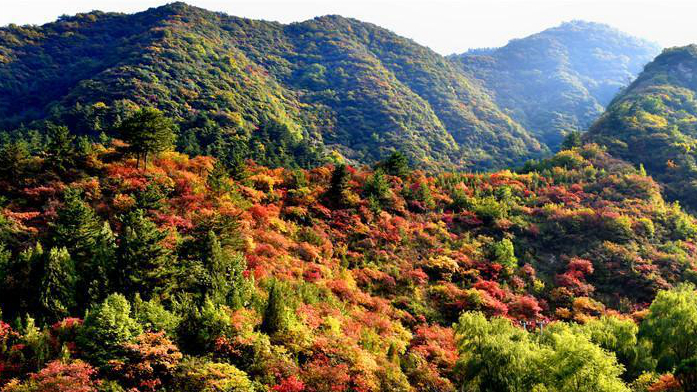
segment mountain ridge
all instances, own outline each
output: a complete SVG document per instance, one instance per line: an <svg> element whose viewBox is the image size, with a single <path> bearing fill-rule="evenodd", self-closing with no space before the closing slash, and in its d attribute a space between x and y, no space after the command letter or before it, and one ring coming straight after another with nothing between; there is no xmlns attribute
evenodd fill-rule
<svg viewBox="0 0 697 392"><path fill-rule="evenodd" d="M697 45L668 48L644 69L635 81L613 100L607 111L589 130L585 139L605 145L613 155L644 167L663 187L669 200L677 200L694 212L697 207L697 172L695 147L697 147L697 129L694 124L697 120L697 81L694 76L697 71Z"/></svg>
<svg viewBox="0 0 697 392"><path fill-rule="evenodd" d="M5 119L5 126L47 117L80 122L64 114L79 104L83 107L103 102L111 109L114 101L127 99L137 104L153 104L168 112L187 128L187 122L196 122L192 111L208 112L218 126L230 128L229 120L221 121L212 114L221 113L243 119L233 126L245 129L232 135L249 143L257 128L268 128L288 139L292 149L295 142L333 148L351 161L372 162L397 149L401 149L414 161L428 167L472 167L487 168L516 163L545 152L544 148L521 127L500 111L478 84L463 75L441 56L431 50L374 25L336 16L327 16L287 25L229 16L178 3L131 15L96 13L79 15L39 27L3 28L0 53L6 60L0 64L0 75L6 75L8 82L0 85L6 99L0 102L0 114L14 113L15 118ZM16 55L22 49L11 44L24 38L32 49L32 35L48 38L55 47L66 49L65 53L28 52L26 59ZM78 47L76 70L53 61L45 71L36 65L72 54L71 45L80 45L79 35L98 36L86 48ZM56 86L50 84L60 72L74 76ZM219 97L215 105L195 99L203 95ZM234 58L234 65L220 64L220 56L224 53ZM200 132L193 135L204 150L211 145L210 140L200 140ZM42 71L45 75L33 84L26 81ZM103 52L112 53L111 57L91 59L90 54L97 56ZM223 85L212 80L209 74L227 79ZM110 27L125 35L112 38ZM53 92L45 96L37 94L36 88ZM129 36L128 25L140 29ZM273 144L273 135L261 141ZM102 40L111 42L111 48L101 45ZM20 59L28 64L16 64Z"/></svg>
<svg viewBox="0 0 697 392"><path fill-rule="evenodd" d="M658 46L645 40L631 36L605 24L574 20L526 37L514 39L501 48L490 48L483 51L472 51L448 57L460 64L463 69L474 77L480 78L502 108L553 150L558 149L567 132L585 130L601 115L605 107L621 88L631 81L645 63L649 62L659 51Z"/></svg>

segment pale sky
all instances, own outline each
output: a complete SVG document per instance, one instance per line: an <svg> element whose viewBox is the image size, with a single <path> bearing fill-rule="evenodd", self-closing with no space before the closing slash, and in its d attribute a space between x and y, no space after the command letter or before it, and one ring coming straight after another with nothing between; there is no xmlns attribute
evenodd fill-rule
<svg viewBox="0 0 697 392"><path fill-rule="evenodd" d="M338 14L377 24L444 54L464 52L469 48L503 46L509 39L523 37L570 20L577 19L607 23L623 31L657 42L665 47L697 43L697 0L452 0L212 0L188 0L187 3L211 10L238 16L284 22L302 21L319 15ZM132 13L171 2L167 0L0 0L0 27L9 24L41 24L54 20L61 15L96 10Z"/></svg>

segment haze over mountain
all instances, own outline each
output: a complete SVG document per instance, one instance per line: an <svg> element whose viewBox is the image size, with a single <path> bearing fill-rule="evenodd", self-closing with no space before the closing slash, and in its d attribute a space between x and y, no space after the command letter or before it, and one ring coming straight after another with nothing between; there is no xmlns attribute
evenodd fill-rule
<svg viewBox="0 0 697 392"><path fill-rule="evenodd" d="M652 62L625 91L614 99L607 111L589 131L587 139L607 146L613 155L645 167L646 171L663 184L665 192L669 199L679 201L694 211L697 207L697 99L697 45L667 49Z"/></svg>
<svg viewBox="0 0 697 392"><path fill-rule="evenodd" d="M605 107L618 92L635 78L645 64L652 60L660 51L658 45L645 40L630 36L606 25L579 21L572 21L528 37L513 40L504 47L471 51L460 55L455 55L448 57L458 63L471 76L481 79L492 94L496 103L508 114L552 149L558 149L564 135L571 131L584 131L603 113Z"/></svg>

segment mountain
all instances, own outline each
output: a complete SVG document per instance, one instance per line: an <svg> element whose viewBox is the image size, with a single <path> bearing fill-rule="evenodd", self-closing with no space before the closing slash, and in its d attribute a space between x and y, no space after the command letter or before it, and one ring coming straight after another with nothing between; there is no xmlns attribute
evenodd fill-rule
<svg viewBox="0 0 697 392"><path fill-rule="evenodd" d="M667 49L652 62L647 65L645 69L629 87L615 98L605 114L590 128L586 139L605 145L613 155L644 166L645 170L663 185L666 196L671 200L678 200L693 211L697 208L697 103L697 45Z"/></svg>
<svg viewBox="0 0 697 392"><path fill-rule="evenodd" d="M491 92L497 104L508 114L553 150L557 150L568 131L582 131L587 129L602 113L613 97L639 73L644 65L650 61L659 53L660 49L656 44L630 36L606 25L579 21L572 21L521 39L512 40L504 47L493 49L477 50L449 57L473 77L480 78Z"/></svg>
<svg viewBox="0 0 697 392"><path fill-rule="evenodd" d="M137 106L154 105L176 120L180 128L179 148L189 153L211 153L229 160L243 155L271 165L306 164L322 161L333 150L352 162L372 163L398 148L422 167L439 168L451 167L486 169L516 164L547 151L526 130L499 109L479 83L437 53L377 26L337 16L328 16L290 25L239 18L176 3L131 15L96 12L69 17L41 26L10 26L0 29L0 128L11 129L43 119L67 124L77 134L99 131L112 132L121 119Z"/></svg>

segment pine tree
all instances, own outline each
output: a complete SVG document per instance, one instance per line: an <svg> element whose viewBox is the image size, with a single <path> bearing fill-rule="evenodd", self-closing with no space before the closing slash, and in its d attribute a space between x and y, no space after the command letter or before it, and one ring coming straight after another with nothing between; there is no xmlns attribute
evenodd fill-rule
<svg viewBox="0 0 697 392"><path fill-rule="evenodd" d="M80 191L69 187L64 194L64 204L58 211L56 220L52 227L52 243L55 246L65 246L69 252L78 263L77 266L80 270L86 266L82 265L87 262L93 254L102 229L102 224L92 208L82 200Z"/></svg>
<svg viewBox="0 0 697 392"><path fill-rule="evenodd" d="M327 192L327 196L330 202L336 207L340 208L347 207L350 203L350 190L349 186L350 176L346 165L342 164L336 166L333 172L329 188Z"/></svg>
<svg viewBox="0 0 697 392"><path fill-rule="evenodd" d="M195 253L189 255L192 259L182 271L183 273L181 286L194 295L196 304L201 305L205 299L211 299L216 305L220 304L227 305L233 308L240 308L248 302L254 284L242 274L246 269L246 261L242 254L233 251L228 247L223 247L215 233L211 230L205 238L194 242L203 242L203 246Z"/></svg>
<svg viewBox="0 0 697 392"><path fill-rule="evenodd" d="M38 299L40 292L40 285L35 283L42 280L44 262L45 260L44 251L41 244L37 243L35 246L25 250L15 257L10 257L0 267L0 308L11 318L34 312L40 309L40 305Z"/></svg>
<svg viewBox="0 0 697 392"><path fill-rule="evenodd" d="M392 154L385 160L378 165L378 167L382 168L386 173L393 176L397 176L403 178L409 175L410 170L409 167L409 163L407 157L399 151L397 151Z"/></svg>
<svg viewBox="0 0 697 392"><path fill-rule="evenodd" d="M154 294L166 294L171 287L172 265L172 259L171 252L161 244L168 234L159 230L155 224L145 217L142 210L136 209L122 218L123 226L119 240L117 255L119 270L121 277L121 286L125 293L130 294L140 293L144 298L148 299Z"/></svg>
<svg viewBox="0 0 697 392"><path fill-rule="evenodd" d="M48 142L45 150L46 158L46 163L48 167L61 174L74 165L76 156L75 141L75 136L71 134L68 128L64 126L48 125Z"/></svg>
<svg viewBox="0 0 697 392"><path fill-rule="evenodd" d="M76 305L76 295L75 291L76 275L75 266L66 248L52 248L48 254L41 283L40 301L42 309L47 321L54 322L70 315L72 310Z"/></svg>
<svg viewBox="0 0 697 392"><path fill-rule="evenodd" d="M107 293L97 294L92 286L96 284L101 286L103 291L108 289L108 276L103 274L107 272L105 266L114 264L114 251L113 234L107 224L106 228L89 205L83 201L78 190L68 188L64 195L64 204L58 211L57 218L51 229L51 242L54 247L66 247L73 261L78 272L76 285L78 289L77 299L79 306L85 306L95 299L102 299Z"/></svg>
<svg viewBox="0 0 697 392"><path fill-rule="evenodd" d="M283 286L281 282L274 280L271 285L269 290L269 294L266 307L263 316L261 327L262 332L271 335L284 330L287 328L289 321L289 313L287 305L287 297Z"/></svg>
<svg viewBox="0 0 697 392"><path fill-rule="evenodd" d="M576 147L580 147L582 144L582 134L578 131L572 131L568 134L567 134L561 146L562 150L569 150Z"/></svg>
<svg viewBox="0 0 697 392"><path fill-rule="evenodd" d="M199 355L203 355L209 353L214 349L216 340L229 334L232 328L230 315L228 307L214 304L212 300L206 298L201 306L199 306L188 298L184 297L177 305L178 306L177 313L183 316L177 328L177 334L180 346L184 352Z"/></svg>
<svg viewBox="0 0 697 392"><path fill-rule="evenodd" d="M172 120L165 117L162 112L154 108L144 108L139 110L122 122L119 131L123 140L129 144L128 151L136 155L137 159L137 167L140 167L141 158L146 168L149 154L156 153L168 150L173 146L175 139L174 124Z"/></svg>
<svg viewBox="0 0 697 392"><path fill-rule="evenodd" d="M243 307L250 291L249 282L243 274L246 269L246 262L243 256L237 252L233 254L222 248L220 243L213 232L209 232L208 239L208 255L204 260L205 266L211 277L210 281L211 283L210 292L206 293L214 302L226 304L235 308Z"/></svg>
<svg viewBox="0 0 697 392"><path fill-rule="evenodd" d="M213 170L208 174L207 179L207 183L209 187L212 191L218 195L220 195L230 191L230 176L228 172L223 163L219 160L217 160L214 165Z"/></svg>
<svg viewBox="0 0 697 392"><path fill-rule="evenodd" d="M92 258L89 264L88 270L82 271L79 275L84 283L83 291L86 287L87 292L84 301L79 303L83 305L100 302L112 292L117 281L115 264L116 256L116 244L115 237L108 222L104 222L100 231L99 235Z"/></svg>
<svg viewBox="0 0 697 392"><path fill-rule="evenodd" d="M29 157L29 153L27 143L21 140L12 142L6 141L0 145L0 178L15 181L20 178L22 178L22 173L26 162Z"/></svg>
<svg viewBox="0 0 697 392"><path fill-rule="evenodd" d="M390 186L386 178L382 169L377 169L366 181L364 188L364 194L378 210L386 206L390 199Z"/></svg>

